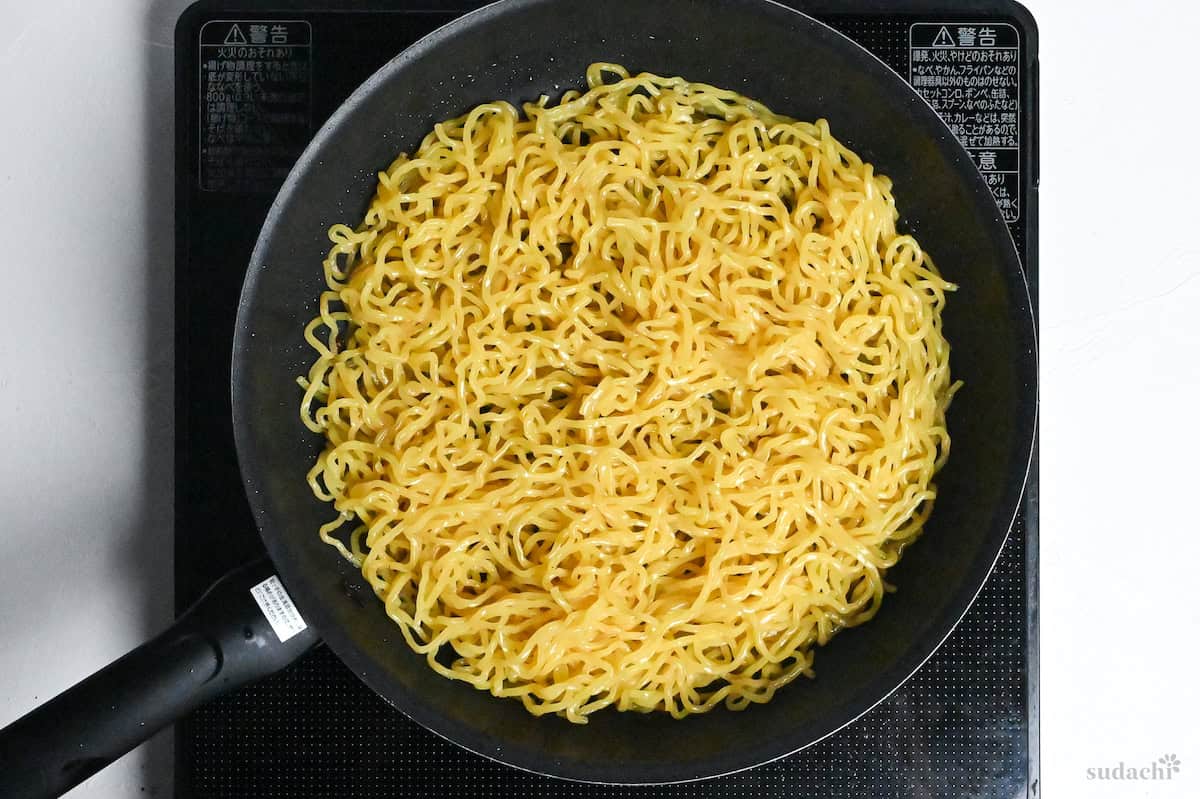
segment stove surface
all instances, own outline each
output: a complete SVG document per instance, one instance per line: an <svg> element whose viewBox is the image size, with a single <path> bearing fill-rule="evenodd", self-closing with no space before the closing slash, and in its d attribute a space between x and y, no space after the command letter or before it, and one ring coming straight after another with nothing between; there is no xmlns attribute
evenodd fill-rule
<svg viewBox="0 0 1200 799"><path fill-rule="evenodd" d="M286 671L202 708L177 726L177 797L372 796L829 797L1037 796L1037 462L1024 506L992 575L960 625L928 662L897 691L851 725L798 753L749 771L699 783L641 788L574 784L517 771L459 749L410 721L371 692L326 649L318 649ZM229 419L229 350L240 284L262 219L289 168L321 123L360 82L408 44L474 6L469 2L427 0L406 10L378 0L342 3L337 10L286 0L202 0L183 14L176 31L177 141L177 440L176 603L183 609L223 572L263 552L241 488ZM863 45L911 83L953 128L991 185L1020 253L1037 303L1037 39L1031 19L1008 0L793 2L789 4L813 14Z"/></svg>

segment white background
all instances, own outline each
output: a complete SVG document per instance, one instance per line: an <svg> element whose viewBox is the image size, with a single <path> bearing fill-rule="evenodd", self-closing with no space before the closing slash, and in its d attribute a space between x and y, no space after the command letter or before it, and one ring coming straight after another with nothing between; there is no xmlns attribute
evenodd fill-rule
<svg viewBox="0 0 1200 799"><path fill-rule="evenodd" d="M1042 608L1042 788L1046 797L1200 796L1200 680L1197 676L1200 455L1200 145L1196 57L1200 50L1200 8L1187 0L1122 2L1027 0L1041 29ZM104 3L0 0L0 229L5 277L3 330L0 340L0 726L160 630L171 616L172 308L172 30L183 0L110 0ZM170 793L169 747L161 737L71 794L104 798ZM1183 768L1172 782L1088 782L1087 767L1147 763L1165 753L1177 753Z"/></svg>

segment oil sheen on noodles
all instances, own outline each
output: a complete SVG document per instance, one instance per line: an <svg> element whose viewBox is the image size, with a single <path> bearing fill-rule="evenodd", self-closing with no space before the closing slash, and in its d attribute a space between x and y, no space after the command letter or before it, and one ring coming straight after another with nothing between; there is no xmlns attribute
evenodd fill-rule
<svg viewBox="0 0 1200 799"><path fill-rule="evenodd" d="M886 590L885 573L922 529L936 495L931 480L950 452L944 412L953 390L940 317L948 285L913 238L899 233L890 182L833 137L826 122L796 122L731 91L597 63L587 70L588 91L515 107L494 101L435 127L412 156L402 155L384 172L362 224L333 226L319 315L306 330L318 357L303 385L302 417L328 444L308 476L315 494L337 510L319 534L359 567L409 644L443 675L579 723L601 708L686 714L763 702L799 675L812 675L813 647L875 615Z"/></svg>

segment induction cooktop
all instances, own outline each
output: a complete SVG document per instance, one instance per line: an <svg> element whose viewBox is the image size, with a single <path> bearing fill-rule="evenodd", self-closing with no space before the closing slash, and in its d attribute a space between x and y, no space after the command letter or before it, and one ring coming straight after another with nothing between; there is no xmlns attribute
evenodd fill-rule
<svg viewBox="0 0 1200 799"><path fill-rule="evenodd" d="M798 753L748 771L707 781L672 786L630 787L570 783L514 770L458 748L415 724L370 691L327 650L319 647L289 669L200 709L176 727L176 797L424 796L603 797L1034 797L1038 795L1037 657L1037 459L1022 508L996 566L973 606L943 646L898 690L857 721ZM177 356L176 603L183 610L220 574L264 552L242 490L230 424L228 377L233 324L243 275L260 225L276 192L305 144L345 97L372 72L416 39L478 5L470 2L297 2L293 0L201 0L183 14L176 30ZM820 19L861 44L908 81L942 116L975 160L1008 224L1037 303L1037 32L1027 12L1008 0L931 1L927 0L793 0L789 4Z"/></svg>

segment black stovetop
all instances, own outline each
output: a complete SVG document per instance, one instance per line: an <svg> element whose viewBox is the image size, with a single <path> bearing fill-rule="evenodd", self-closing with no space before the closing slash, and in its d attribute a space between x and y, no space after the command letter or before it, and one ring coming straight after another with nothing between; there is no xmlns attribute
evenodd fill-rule
<svg viewBox="0 0 1200 799"><path fill-rule="evenodd" d="M420 796L621 797L1037 797L1037 481L1036 464L1023 510L990 578L966 617L937 653L897 691L856 722L799 753L750 771L701 783L643 788L573 784L516 771L459 749L413 723L362 685L329 651L320 647L290 669L199 710L176 728L176 797ZM262 219L289 168L311 135L354 87L406 45L476 4L446 0L398 4L379 0L333 3L287 0L202 0L183 14L176 31L177 145L177 352L176 603L185 608L219 575L263 551L241 488L230 425L228 376L232 330L243 274ZM968 147L1004 210L1036 298L1037 42L1032 20L1010 0L811 0L790 0L864 45L905 78L938 110Z"/></svg>

